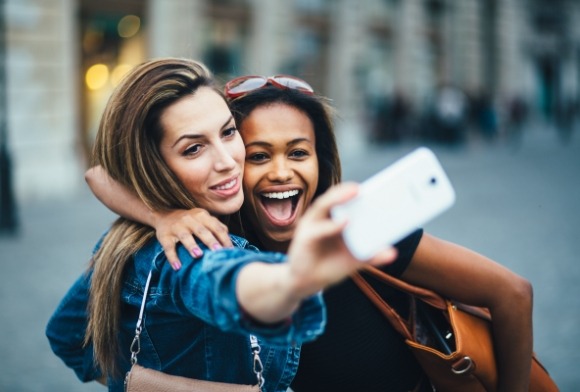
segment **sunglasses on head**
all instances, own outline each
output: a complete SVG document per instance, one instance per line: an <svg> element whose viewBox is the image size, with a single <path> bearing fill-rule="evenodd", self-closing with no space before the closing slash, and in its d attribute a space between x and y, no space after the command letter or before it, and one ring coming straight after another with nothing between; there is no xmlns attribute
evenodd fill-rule
<svg viewBox="0 0 580 392"><path fill-rule="evenodd" d="M280 89L292 89L297 90L309 95L315 94L313 88L305 81L295 77L287 75L279 75L268 77L251 75L249 76L241 76L230 81L225 85L224 92L227 98L233 99L262 88L271 85Z"/></svg>

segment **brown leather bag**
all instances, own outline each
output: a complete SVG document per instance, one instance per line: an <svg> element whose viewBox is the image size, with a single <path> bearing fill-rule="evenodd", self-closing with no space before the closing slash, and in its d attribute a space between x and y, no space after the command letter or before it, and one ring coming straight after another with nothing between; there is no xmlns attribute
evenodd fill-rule
<svg viewBox="0 0 580 392"><path fill-rule="evenodd" d="M497 370L493 346L490 315L487 309L460 304L443 298L435 292L406 283L371 266L353 276L353 280L364 293L377 307L390 323L403 337L435 389L440 392L495 392L497 387ZM370 282L387 285L409 295L409 318L405 319L379 295ZM529 392L559 392L558 387L534 354L533 356Z"/></svg>

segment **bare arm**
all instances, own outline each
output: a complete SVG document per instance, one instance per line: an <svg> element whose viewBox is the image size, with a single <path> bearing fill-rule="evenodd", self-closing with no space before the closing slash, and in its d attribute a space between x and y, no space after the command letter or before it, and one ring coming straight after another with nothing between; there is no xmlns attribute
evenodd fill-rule
<svg viewBox="0 0 580 392"><path fill-rule="evenodd" d="M299 305L302 300L344 279L358 269L370 262L375 265L391 262L396 258L396 252L394 248L385 249L368 262L361 262L351 255L342 239L342 231L347 223L337 223L330 218L329 211L333 205L343 203L355 195L358 189L349 184L335 187L317 199L300 220L289 249L287 263L273 265L260 263L252 263L243 268L239 273L236 289L238 300L243 309L257 320L266 323L273 323L286 319Z"/></svg>
<svg viewBox="0 0 580 392"><path fill-rule="evenodd" d="M149 209L138 196L108 176L104 169L100 166L95 166L85 172L85 179L91 190L102 203L114 212L126 218L155 228L157 237L165 252L168 260L174 269L179 269L181 264L177 255L175 246L180 241L193 257L200 257L202 252L193 236L194 235L209 247L213 249L233 246L229 237L227 227L217 219L202 209L197 208L189 210L157 211Z"/></svg>
<svg viewBox="0 0 580 392"><path fill-rule="evenodd" d="M128 219L153 227L156 221L155 211L151 210L141 201L137 195L133 193L113 179L112 180L101 166L96 166L87 170L85 174L85 180L93 193L99 201L114 212Z"/></svg>
<svg viewBox="0 0 580 392"><path fill-rule="evenodd" d="M401 278L420 286L427 287L444 295L468 304L486 307L490 310L493 321L493 332L498 364L499 378L498 391L528 391L533 343L532 324L532 288L529 282L506 268L483 256L470 250L425 234L408 268Z"/></svg>

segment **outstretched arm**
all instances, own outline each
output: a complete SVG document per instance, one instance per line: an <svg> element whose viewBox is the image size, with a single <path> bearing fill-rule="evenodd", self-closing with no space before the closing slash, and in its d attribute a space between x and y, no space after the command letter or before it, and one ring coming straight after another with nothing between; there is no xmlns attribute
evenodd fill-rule
<svg viewBox="0 0 580 392"><path fill-rule="evenodd" d="M533 343L532 330L532 288L529 282L508 269L477 253L465 248L425 234L421 240L413 258L402 278L414 284L431 289L443 295L471 305L487 307L490 311L493 322L493 333L499 374L498 391L528 391Z"/></svg>
<svg viewBox="0 0 580 392"><path fill-rule="evenodd" d="M285 319L298 307L302 300L346 278L360 268L369 263L376 265L392 262L396 256L395 248L388 248L376 255L373 259L362 262L356 259L348 250L341 235L347 222L335 222L330 217L330 209L335 205L342 204L356 195L357 187L350 184L344 184L332 188L316 200L300 220L289 249L287 263L277 264L250 263L239 272L236 288L236 293L241 307L255 319L264 323L274 323Z"/></svg>
<svg viewBox="0 0 580 392"><path fill-rule="evenodd" d="M232 246L227 227L221 222L206 211L199 208L188 210L158 211L149 209L140 198L122 185L110 178L101 166L95 166L85 172L85 179L91 190L102 203L114 212L126 218L155 228L157 237L165 252L168 260L174 269L179 269L181 265L175 249L177 243L181 242L194 258L202 256L202 251L195 240L194 235L211 249L215 249Z"/></svg>

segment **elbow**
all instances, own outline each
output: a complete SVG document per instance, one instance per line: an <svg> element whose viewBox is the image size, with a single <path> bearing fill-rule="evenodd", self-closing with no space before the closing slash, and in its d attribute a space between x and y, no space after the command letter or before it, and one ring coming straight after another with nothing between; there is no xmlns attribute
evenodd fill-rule
<svg viewBox="0 0 580 392"><path fill-rule="evenodd" d="M85 172L84 177L86 183L91 187L94 182L96 174L97 167L91 167Z"/></svg>
<svg viewBox="0 0 580 392"><path fill-rule="evenodd" d="M57 312L50 319L45 329L45 334L48 340L51 349L55 355L63 360L67 364L68 355L76 349L80 350L82 341L79 340L75 342L79 345L75 345L71 336L63 332L65 330L66 320Z"/></svg>
<svg viewBox="0 0 580 392"><path fill-rule="evenodd" d="M512 305L531 315L533 306L533 287L530 281L520 276L516 276L512 281L510 286L510 290L509 297L511 300Z"/></svg>
<svg viewBox="0 0 580 392"><path fill-rule="evenodd" d="M102 374L94 362L92 344L85 345L79 336L76 340L62 331L63 329L59 322L58 318L53 317L49 322L45 330L45 334L48 339L50 347L54 354L68 367L73 370L78 379L83 382L88 382L96 380L102 383Z"/></svg>

